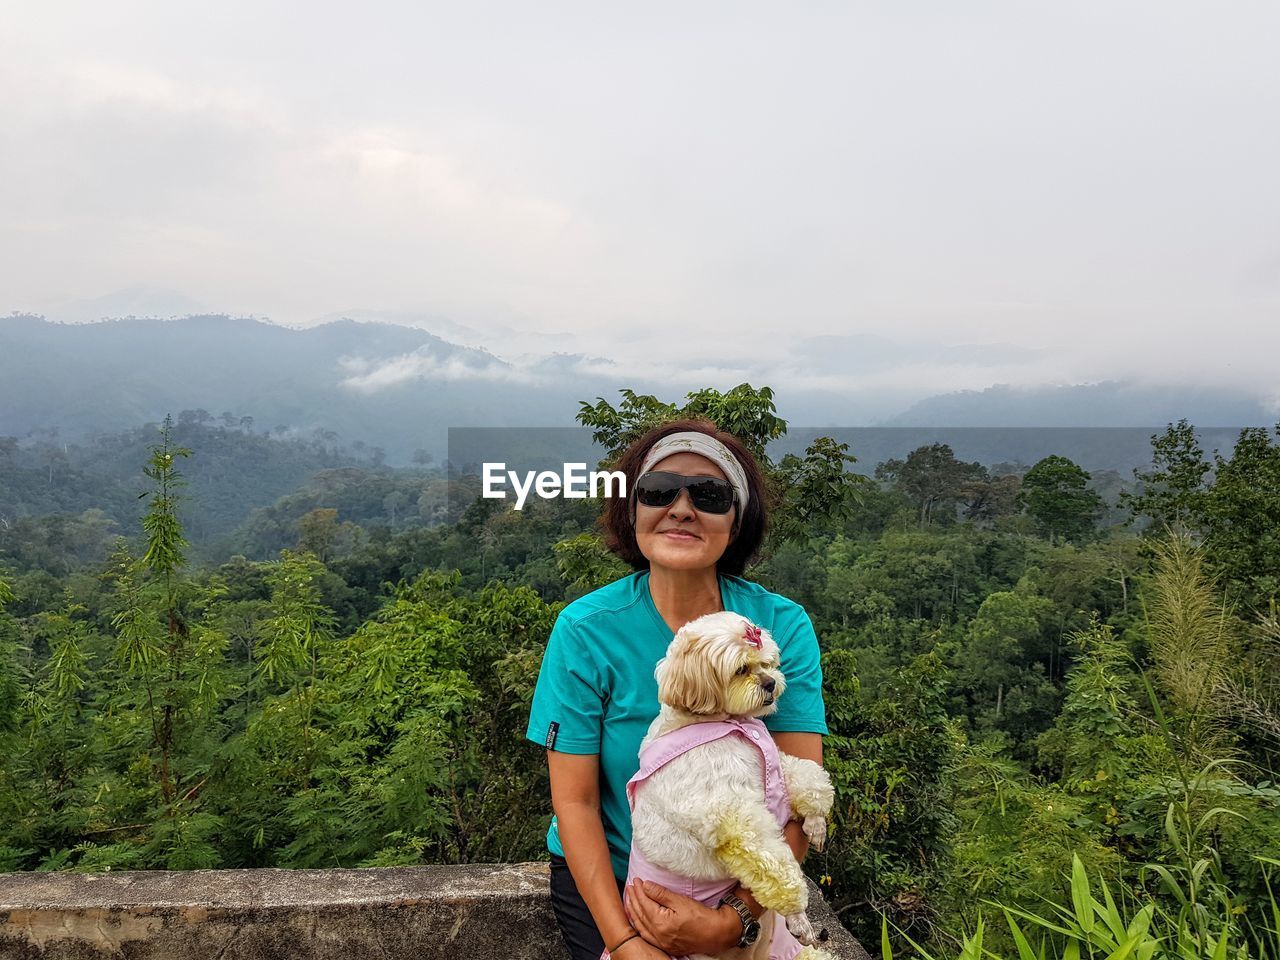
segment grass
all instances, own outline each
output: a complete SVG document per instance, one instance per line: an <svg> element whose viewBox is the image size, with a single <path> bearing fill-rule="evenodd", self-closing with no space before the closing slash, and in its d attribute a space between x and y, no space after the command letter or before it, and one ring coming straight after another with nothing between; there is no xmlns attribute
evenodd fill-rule
<svg viewBox="0 0 1280 960"><path fill-rule="evenodd" d="M1159 877L1176 908L1171 910L1150 896L1118 904L1105 880L1099 876L1097 886L1101 899L1094 895L1094 886L1078 857L1074 857L1068 904L1049 904L1051 912L1045 916L997 904L1008 924L1018 960L1280 960L1280 906L1268 879L1268 903L1264 905L1265 921L1258 923L1248 920L1244 908L1225 890L1211 889L1219 884L1205 859L1197 861L1189 872L1165 870ZM901 931L897 931L922 960L1013 960L984 946L984 924L980 918L972 934L962 936L959 949L952 957L937 957ZM882 917L882 960L893 960L889 921ZM1258 862L1280 867L1280 860L1256 855Z"/></svg>

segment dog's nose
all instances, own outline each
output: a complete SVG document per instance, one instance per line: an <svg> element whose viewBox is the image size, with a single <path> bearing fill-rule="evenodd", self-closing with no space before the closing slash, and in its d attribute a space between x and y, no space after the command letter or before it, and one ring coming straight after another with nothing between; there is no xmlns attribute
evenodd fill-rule
<svg viewBox="0 0 1280 960"><path fill-rule="evenodd" d="M761 685L764 690L768 693L772 693L776 686L776 681L771 678L764 681Z"/></svg>

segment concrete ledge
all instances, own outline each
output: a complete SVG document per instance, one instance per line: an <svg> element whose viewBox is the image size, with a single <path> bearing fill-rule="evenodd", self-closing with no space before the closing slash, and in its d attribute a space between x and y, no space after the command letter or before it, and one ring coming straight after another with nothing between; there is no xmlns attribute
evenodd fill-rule
<svg viewBox="0 0 1280 960"><path fill-rule="evenodd" d="M541 863L371 869L288 870L283 869L0 874L0 959L99 960L107 956L136 960L433 960L501 957L516 960L566 957L549 903L549 865ZM828 936L822 947L843 960L868 960L866 952L839 924L812 884L810 917Z"/></svg>

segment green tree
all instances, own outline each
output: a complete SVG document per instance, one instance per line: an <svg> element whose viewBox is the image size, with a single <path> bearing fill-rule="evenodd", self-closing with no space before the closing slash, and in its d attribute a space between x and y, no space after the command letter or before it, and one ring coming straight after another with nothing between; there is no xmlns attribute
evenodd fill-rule
<svg viewBox="0 0 1280 960"><path fill-rule="evenodd" d="M1080 654L1069 674L1063 708L1051 730L1042 735L1037 742L1042 763L1055 769L1063 781L1118 779L1130 771L1129 743L1123 739L1130 734L1130 719L1137 711L1137 702L1134 693L1137 681L1132 669L1132 657L1123 642L1116 637L1109 626L1095 620L1088 629L1075 632L1068 638Z"/></svg>
<svg viewBox="0 0 1280 960"><path fill-rule="evenodd" d="M776 467L765 450L768 442L786 435L787 422L777 417L771 387L753 388L745 382L724 393L710 388L687 394L683 407L623 388L623 401L617 409L600 397L595 405L581 402L577 420L593 430L593 441L609 450L601 465L614 463L628 445L654 427L678 418L705 417L712 420L719 428L734 435L760 462L771 496L779 505L771 519L775 528L765 552L788 540L805 538L814 521L822 517L846 518L859 502L864 479L846 470L844 465L856 462L845 444L837 444L832 438L820 437L808 446L804 457L787 456Z"/></svg>
<svg viewBox="0 0 1280 960"><path fill-rule="evenodd" d="M0 831L0 863L14 861L36 852L38 846L66 847L75 842L91 816L86 795L100 745L95 739L90 714L95 678L90 647L92 638L85 608L66 597L60 610L39 612L27 620L34 642L47 647L49 656L32 671L14 715L15 736L0 739L7 748L0 774L0 804L6 812ZM57 859L46 858L41 863L57 868Z"/></svg>
<svg viewBox="0 0 1280 960"><path fill-rule="evenodd" d="M1034 465L1022 479L1022 502L1042 533L1052 542L1057 538L1078 541L1090 538L1103 505L1098 493L1086 487L1091 475L1067 458L1051 454Z"/></svg>
<svg viewBox="0 0 1280 960"><path fill-rule="evenodd" d="M931 920L932 901L944 880L952 833L956 824L951 793L950 773L960 740L945 710L948 671L936 653L923 654L892 673L871 696L862 696L858 679L859 652L838 649L823 654L823 672L830 734L824 741L824 761L836 790L831 837L826 850L808 856L806 870L821 874L830 887L828 896L847 924L866 942L886 914L899 929L908 931Z"/></svg>
<svg viewBox="0 0 1280 960"><path fill-rule="evenodd" d="M605 550L598 536L590 533L584 533L559 541L554 546L558 570L564 581L583 594L599 588L627 574L628 567L613 554Z"/></svg>
<svg viewBox="0 0 1280 960"><path fill-rule="evenodd" d="M269 698L234 750L244 761L235 767L236 795L245 799L236 821L258 832L282 865L301 867L346 864L372 866L488 860L518 860L536 856L546 820L530 815L512 816L512 810L528 810L531 796L546 795L545 762L521 737L538 665L555 612L526 587L491 586L473 595L461 590L459 575L425 571L411 583L400 582L391 601L352 635L336 643L332 658L318 670L314 770L310 783L298 784L296 760L302 740L298 697L291 689Z"/></svg>
<svg viewBox="0 0 1280 960"><path fill-rule="evenodd" d="M896 616L911 619L925 619L935 622L971 615L983 599L974 582L977 575L974 546L961 535L942 535L914 529L888 532L871 544L859 544L838 537L827 547L825 587L814 603L825 616L847 625L860 615L874 615L882 607Z"/></svg>
<svg viewBox="0 0 1280 960"><path fill-rule="evenodd" d="M771 441L786 435L787 422L777 417L772 388L762 387L757 390L743 382L724 394L710 387L690 394L679 416L705 417L713 421L720 428L739 438L757 458L768 464L765 446Z"/></svg>
<svg viewBox="0 0 1280 960"><path fill-rule="evenodd" d="M172 423L167 417L144 471L153 484L147 493L148 509L142 521L146 548L142 558L134 561L122 547L113 557L116 610L112 619L118 637L116 660L122 672L119 694L145 735L147 767L154 770L159 815L148 848L168 868L217 865L209 838L218 825L198 810L200 790L207 780L206 753L221 735L217 706L228 691L225 667L226 635L201 621L203 602L193 583L184 576L186 540L179 514L183 478L176 468L177 458L190 456L192 451L172 444ZM119 733L131 747L134 734L124 728Z"/></svg>
<svg viewBox="0 0 1280 960"><path fill-rule="evenodd" d="M410 502L408 494L401 490L393 490L384 497L383 504L390 521L392 528L397 525L399 512Z"/></svg>
<svg viewBox="0 0 1280 960"><path fill-rule="evenodd" d="M1151 521L1148 529L1158 535L1169 529L1200 530L1204 522L1205 477L1210 471L1194 429L1185 418L1169 426L1162 435L1152 435L1152 470L1144 472L1134 469L1134 477L1140 484L1139 492L1120 491L1120 501L1130 510L1133 520L1144 517Z"/></svg>
<svg viewBox="0 0 1280 960"><path fill-rule="evenodd" d="M1246 604L1261 612L1267 612L1280 593L1280 443L1272 443L1267 430L1260 428L1245 428L1241 433L1229 459L1215 453L1215 479L1204 498L1204 511L1208 556L1216 572L1230 582ZM1279 423L1273 431L1280 437Z"/></svg>
<svg viewBox="0 0 1280 960"><path fill-rule="evenodd" d="M865 478L846 469L856 463L856 457L848 453L848 443L839 443L829 437L817 437L807 448L803 458L788 453L780 460L775 477L780 488L781 508L776 515L772 537L779 544L791 541L803 540L821 528L829 529L846 523L863 504L863 489L869 483Z"/></svg>
<svg viewBox="0 0 1280 960"><path fill-rule="evenodd" d="M940 443L915 448L904 460L890 459L878 465L875 471L876 479L887 482L894 488L909 497L916 507L920 525L926 526L935 521L953 519L953 515L944 517L944 512L964 501L974 485L988 480L987 470L979 463L958 461L949 445Z"/></svg>
<svg viewBox="0 0 1280 960"><path fill-rule="evenodd" d="M984 479L976 479L966 485L962 491L964 505L963 517L984 527L990 527L1007 517L1015 516L1019 511L1018 498L1021 488L1021 478L1013 473Z"/></svg>
<svg viewBox="0 0 1280 960"><path fill-rule="evenodd" d="M640 395L628 388L622 388L623 399L617 408L601 397L597 397L597 403L593 405L585 401L580 401L580 409L575 419L584 426L593 428L593 440L607 451L601 462L606 463L616 460L631 443L653 427L677 418L680 414L675 404L661 402L651 395Z"/></svg>
<svg viewBox="0 0 1280 960"><path fill-rule="evenodd" d="M956 655L955 668L956 686L969 699L969 711L980 728L1006 730L1020 741L1048 725L1056 709L1058 697L1057 691L1046 675L1044 625L1053 607L1049 601L1023 588L989 594L968 627L963 644Z"/></svg>
<svg viewBox="0 0 1280 960"><path fill-rule="evenodd" d="M299 532L298 550L314 554L322 563L329 559L342 531L337 519L338 511L332 508L318 508L308 512L299 519L297 524Z"/></svg>
<svg viewBox="0 0 1280 960"><path fill-rule="evenodd" d="M298 777L303 786L309 786L314 759L314 720L324 660L329 655L335 618L322 601L317 582L325 571L323 566L313 555L284 552L266 577L271 590L271 614L263 625L255 678L260 689L272 685L284 690L284 705L277 701L276 706L287 717L296 719L301 735Z"/></svg>
<svg viewBox="0 0 1280 960"><path fill-rule="evenodd" d="M15 595L9 583L4 577L0 577L0 737L16 728L17 724L17 710L21 690L16 659L16 645L10 637L9 619L5 612L5 607L15 599Z"/></svg>
<svg viewBox="0 0 1280 960"><path fill-rule="evenodd" d="M725 393L710 388L687 394L683 406L662 402L650 395L639 395L627 388L622 389L623 401L617 409L599 396L595 405L582 401L576 419L584 426L593 427L593 440L608 450L603 462L614 461L628 445L652 428L675 419L689 417L706 417L739 439L765 467L772 465L765 451L767 443L786 434L786 422L777 417L772 388L754 388L743 382Z"/></svg>
<svg viewBox="0 0 1280 960"><path fill-rule="evenodd" d="M161 757L161 786L165 801L171 801L175 794L171 766L178 712L181 708L178 687L182 680L187 641L191 638L189 627L179 608L177 595L180 569L186 565L185 549L188 545L178 516L179 490L186 482L176 468L176 458L191 456L191 450L172 444L172 422L167 416L162 427L160 444L152 448L150 459L143 472L152 482L147 513L143 516L142 525L146 538L146 550L140 562L162 586L162 612L165 633L164 670L166 681L161 700L161 714L156 735Z"/></svg>

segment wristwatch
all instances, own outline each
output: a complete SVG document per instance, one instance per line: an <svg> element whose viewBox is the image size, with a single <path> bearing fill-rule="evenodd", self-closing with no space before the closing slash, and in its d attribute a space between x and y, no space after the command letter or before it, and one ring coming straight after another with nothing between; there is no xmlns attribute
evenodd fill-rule
<svg viewBox="0 0 1280 960"><path fill-rule="evenodd" d="M745 902L736 896L729 894L720 899L717 908L727 904L738 914L743 926L743 933L737 945L741 949L756 943L761 931L760 924L752 915Z"/></svg>

